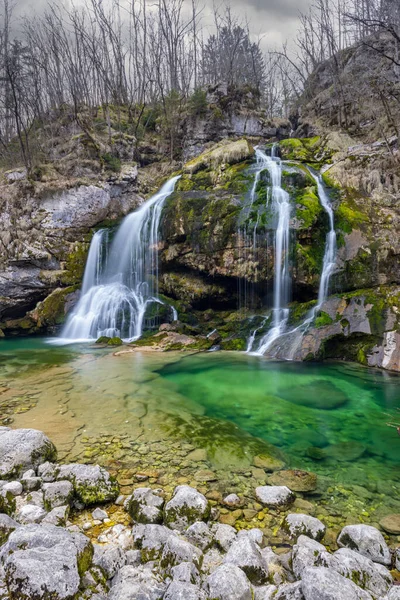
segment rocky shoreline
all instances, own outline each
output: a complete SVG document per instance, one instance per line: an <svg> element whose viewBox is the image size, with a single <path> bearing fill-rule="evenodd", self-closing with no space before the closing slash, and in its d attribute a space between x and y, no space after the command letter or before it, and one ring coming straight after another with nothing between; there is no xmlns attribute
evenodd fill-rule
<svg viewBox="0 0 400 600"><path fill-rule="evenodd" d="M42 432L31 429L12 429L0 427L0 599L37 600L267 600L396 600L400 598L400 587L396 587L400 566L400 548L394 539L386 540L378 528L363 524L349 524L342 528L336 540L331 540L321 519L305 514L306 501L296 497L295 492L284 485L259 485L252 492L263 512L281 516L281 528L284 533L279 543L269 537L267 531L254 527L238 530L224 522L215 502L189 484L178 485L170 492L152 482L136 485L129 495L123 495L116 480L102 466L76 463L58 464L56 447ZM241 506L241 498L232 492L221 501L232 511Z"/></svg>

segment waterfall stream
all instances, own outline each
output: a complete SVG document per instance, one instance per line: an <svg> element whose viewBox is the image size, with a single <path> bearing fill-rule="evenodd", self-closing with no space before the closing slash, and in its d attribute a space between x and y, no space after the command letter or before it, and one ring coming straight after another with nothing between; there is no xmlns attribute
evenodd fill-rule
<svg viewBox="0 0 400 600"><path fill-rule="evenodd" d="M62 332L62 341L80 341L95 340L102 336L112 337L117 336L127 340L136 340L142 335L145 316L149 305L156 303L163 304L158 297L158 251L159 241L158 232L163 205L165 201L172 193L179 177L174 177L163 186L160 191L146 202L137 210L126 217L119 228L108 252L107 236L103 229L94 235L89 252L80 300L68 320ZM175 310L171 308L174 320L178 317Z"/></svg>

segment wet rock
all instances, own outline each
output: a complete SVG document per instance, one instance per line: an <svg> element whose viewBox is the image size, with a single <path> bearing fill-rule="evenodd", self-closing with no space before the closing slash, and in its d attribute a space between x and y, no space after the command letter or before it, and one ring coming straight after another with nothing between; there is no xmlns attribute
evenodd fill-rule
<svg viewBox="0 0 400 600"><path fill-rule="evenodd" d="M93 564L101 568L107 579L113 578L116 574L126 563L126 556L121 548L114 546L103 548L95 545L95 550L93 558Z"/></svg>
<svg viewBox="0 0 400 600"><path fill-rule="evenodd" d="M91 514L93 519L103 521L107 518L108 518L108 513L102 509L100 508L96 508Z"/></svg>
<svg viewBox="0 0 400 600"><path fill-rule="evenodd" d="M161 496L162 490L153 490L150 488L139 488L134 491L128 505L128 511L131 516L136 522L153 524L156 523L161 523L163 518L163 512L164 498Z"/></svg>
<svg viewBox="0 0 400 600"><path fill-rule="evenodd" d="M360 524L358 525L350 525L343 528L338 537L337 542L339 547L347 547L360 553L373 561L386 565L390 565L391 559L389 549L381 533L374 527L367 525Z"/></svg>
<svg viewBox="0 0 400 600"><path fill-rule="evenodd" d="M400 514L391 514L384 517L379 521L379 525L388 533L396 535L400 535Z"/></svg>
<svg viewBox="0 0 400 600"><path fill-rule="evenodd" d="M67 505L71 502L73 494L73 487L70 481L58 481L56 482L43 484L43 490L44 506L47 511L50 511L54 508Z"/></svg>
<svg viewBox="0 0 400 600"><path fill-rule="evenodd" d="M126 565L119 570L112 582L112 586L109 593L109 600L137 600L140 598L147 600L161 600L165 594L166 584L146 566L135 567L130 565Z"/></svg>
<svg viewBox="0 0 400 600"><path fill-rule="evenodd" d="M21 525L10 517L8 515L0 513L0 546L4 544L7 540L11 533Z"/></svg>
<svg viewBox="0 0 400 600"><path fill-rule="evenodd" d="M211 530L214 537L214 541L220 549L226 552L236 538L236 530L232 526L225 524L218 523L211 526Z"/></svg>
<svg viewBox="0 0 400 600"><path fill-rule="evenodd" d="M260 585L265 584L268 579L268 568L266 563L264 560L259 548L255 542L248 537L242 537L234 541L227 552L224 562L227 564L232 564L237 566L242 569L253 584Z"/></svg>
<svg viewBox="0 0 400 600"><path fill-rule="evenodd" d="M252 600L252 592L250 584L244 572L238 567L232 564L225 564L220 566L212 573L207 578L205 584L205 589L208 596L214 600Z"/></svg>
<svg viewBox="0 0 400 600"><path fill-rule="evenodd" d="M381 598L387 593L392 584L392 577L389 571L383 565L375 563L361 554L348 548L340 548L333 556L330 566L342 575L354 582L358 586L369 591L374 597Z"/></svg>
<svg viewBox="0 0 400 600"><path fill-rule="evenodd" d="M50 524L58 526L62 526L65 527L69 515L70 507L67 505L64 506L56 507L47 514L43 519L42 524Z"/></svg>
<svg viewBox="0 0 400 600"><path fill-rule="evenodd" d="M258 455L253 458L253 462L254 466L271 472L282 469L285 467L284 461L278 458L272 456L266 455Z"/></svg>
<svg viewBox="0 0 400 600"><path fill-rule="evenodd" d="M200 575L198 570L193 563L189 562L183 562L171 568L171 576L175 581L186 582L196 584L200 581Z"/></svg>
<svg viewBox="0 0 400 600"><path fill-rule="evenodd" d="M287 486L283 485L270 485L266 486L260 486L255 489L256 496L260 503L266 506L276 508L283 508L288 506L293 503L295 499L295 495Z"/></svg>
<svg viewBox="0 0 400 600"><path fill-rule="evenodd" d="M71 534L63 528L47 525L29 525L17 529L11 534L7 542L0 550L0 562L4 567L9 592L12 597L19 598L31 598L37 600L72 600L78 593L82 575L90 567L93 550L90 541L81 534Z"/></svg>
<svg viewBox="0 0 400 600"><path fill-rule="evenodd" d="M305 600L371 600L371 595L357 586L351 581L347 579L335 571L324 567L313 567L305 570L302 576L302 590Z"/></svg>
<svg viewBox="0 0 400 600"><path fill-rule="evenodd" d="M139 525L133 528L132 534L135 546L141 550L142 561L147 562L159 558L168 539L172 536L176 536L176 534L165 526L154 524L147 524L145 525Z"/></svg>
<svg viewBox="0 0 400 600"><path fill-rule="evenodd" d="M192 487L186 485L182 485L175 488L172 499L166 505L164 511L164 517L165 521L171 528L183 531L190 525L197 521L206 520L210 514L210 506L205 496Z"/></svg>
<svg viewBox="0 0 400 600"><path fill-rule="evenodd" d="M292 566L293 572L296 578L301 578L303 571L308 568L320 566L329 567L330 565L332 556L329 554L324 546L318 542L306 536L302 535L301 534L293 548L292 561Z"/></svg>
<svg viewBox="0 0 400 600"><path fill-rule="evenodd" d="M273 473L269 478L268 483L277 486L286 486L291 490L295 492L307 492L315 490L317 485L317 475L311 472L296 470L283 470Z"/></svg>
<svg viewBox="0 0 400 600"><path fill-rule="evenodd" d="M354 441L349 441L331 445L324 448L324 452L325 456L329 457L335 460L342 462L351 462L356 460L360 458L366 451L366 447L362 444L358 442Z"/></svg>
<svg viewBox="0 0 400 600"><path fill-rule="evenodd" d="M18 512L16 516L17 519L21 524L39 523L44 519L47 513L42 507L30 504L25 504L27 505L22 506Z"/></svg>
<svg viewBox="0 0 400 600"><path fill-rule="evenodd" d="M56 469L56 476L57 480L67 480L71 482L78 500L85 505L90 505L114 501L117 497L119 493L118 484L114 481L106 470L98 465L70 464L62 465Z"/></svg>
<svg viewBox="0 0 400 600"><path fill-rule="evenodd" d="M207 600L205 592L201 588L194 584L185 582L173 581L168 587L164 596L164 600Z"/></svg>
<svg viewBox="0 0 400 600"><path fill-rule="evenodd" d="M223 499L223 504L230 507L240 506L242 503L239 497L235 494L230 494Z"/></svg>
<svg viewBox="0 0 400 600"><path fill-rule="evenodd" d="M323 410L332 410L340 407L346 404L349 399L345 393L333 383L322 379L316 380L309 384L298 385L294 388L293 386L278 389L278 395L288 401L300 405ZM315 393L315 386L318 385L318 394Z"/></svg>
<svg viewBox="0 0 400 600"><path fill-rule="evenodd" d="M184 562L190 562L194 564L198 567L202 556L202 552L192 544L176 536L170 536L166 542L163 549L160 562L162 568L168 570L172 567Z"/></svg>
<svg viewBox="0 0 400 600"><path fill-rule="evenodd" d="M287 583L279 586L275 596L273 596L273 600L304 600L304 596L302 590L302 582L296 582L294 583ZM318 600L323 600L320 596Z"/></svg>
<svg viewBox="0 0 400 600"><path fill-rule="evenodd" d="M296 538L303 534L315 540L319 541L324 537L326 529L325 525L318 519L305 514L293 513L295 514L289 514L285 519L283 526L289 533L292 538Z"/></svg>
<svg viewBox="0 0 400 600"><path fill-rule="evenodd" d="M4 427L0 427L0 477L8 478L20 475L28 468L36 467L40 464L48 460L55 460L57 455L56 449L54 445L44 433L33 429L18 429L14 430Z"/></svg>
<svg viewBox="0 0 400 600"><path fill-rule="evenodd" d="M199 521L190 526L185 533L185 537L193 544L198 547L203 551L207 549L211 544L213 540L213 535L210 529L207 524L202 521Z"/></svg>

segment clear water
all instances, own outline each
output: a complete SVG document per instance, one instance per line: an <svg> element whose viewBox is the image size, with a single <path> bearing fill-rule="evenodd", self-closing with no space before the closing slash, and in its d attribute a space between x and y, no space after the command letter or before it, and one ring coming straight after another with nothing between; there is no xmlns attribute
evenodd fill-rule
<svg viewBox="0 0 400 600"><path fill-rule="evenodd" d="M148 467L161 464L165 473L173 475L174 481L183 474L191 480L198 468L182 458L186 447L207 449L208 459L200 467L215 470L217 482L225 491L241 489L248 495L259 483L252 464L254 455L273 452L282 453L289 467L317 472L320 482L316 497L326 510L341 511L341 520L353 514L355 519L364 514L365 522L375 522L384 514L400 512L400 436L386 423L400 421L400 378L396 375L347 364L322 364L275 362L245 354L220 352L196 354L130 352L118 355L119 348L114 351L86 345L51 347L38 338L0 341L0 414L5 425L11 419L11 427L34 427L44 430L59 447L61 458L93 461L115 466L115 457L107 444L128 441L118 460L118 468L128 469L143 464Z"/></svg>

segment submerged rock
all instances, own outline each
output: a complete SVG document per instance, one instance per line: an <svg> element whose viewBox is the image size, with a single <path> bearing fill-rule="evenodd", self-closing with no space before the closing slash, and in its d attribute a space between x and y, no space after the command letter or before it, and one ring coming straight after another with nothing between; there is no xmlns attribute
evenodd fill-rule
<svg viewBox="0 0 400 600"><path fill-rule="evenodd" d="M400 514L391 514L384 517L379 521L379 525L387 532L391 534L398 535L400 534Z"/></svg>
<svg viewBox="0 0 400 600"><path fill-rule="evenodd" d="M286 486L291 490L295 492L305 492L314 491L317 486L317 475L311 472L299 470L283 470L273 473L269 478L268 483L277 486Z"/></svg>
<svg viewBox="0 0 400 600"><path fill-rule="evenodd" d="M314 380L312 383L278 389L277 395L291 402L316 409L331 410L339 408L347 403L349 399L343 391L334 384L328 381L323 379L319 380ZM318 395L316 392L316 386L318 386Z"/></svg>
<svg viewBox="0 0 400 600"><path fill-rule="evenodd" d="M40 464L48 460L55 460L57 455L56 447L43 432L32 429L20 429L12 430L6 427L0 427L0 477L8 478L20 475L29 468L36 467Z"/></svg>

